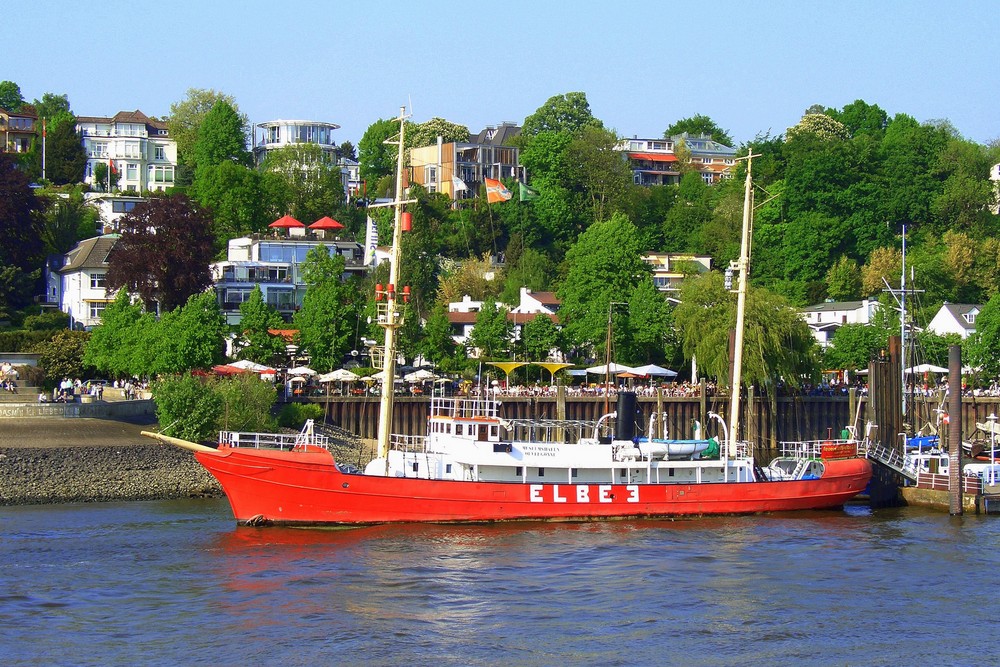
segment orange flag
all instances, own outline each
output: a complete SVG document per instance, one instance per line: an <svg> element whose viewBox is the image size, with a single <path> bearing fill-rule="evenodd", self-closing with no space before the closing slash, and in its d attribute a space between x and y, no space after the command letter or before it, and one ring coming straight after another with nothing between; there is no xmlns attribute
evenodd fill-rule
<svg viewBox="0 0 1000 667"><path fill-rule="evenodd" d="M487 197L488 203L493 203L507 201L512 198L512 193L503 185L501 181L489 178L485 178Z"/></svg>

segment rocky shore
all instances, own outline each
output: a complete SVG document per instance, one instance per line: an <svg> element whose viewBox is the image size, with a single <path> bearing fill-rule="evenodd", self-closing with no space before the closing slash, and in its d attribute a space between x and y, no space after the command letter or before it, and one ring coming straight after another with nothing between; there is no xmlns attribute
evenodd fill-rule
<svg viewBox="0 0 1000 667"><path fill-rule="evenodd" d="M151 444L24 447L0 448L0 505L9 505L146 500L223 495L215 479L187 452L150 441Z"/></svg>

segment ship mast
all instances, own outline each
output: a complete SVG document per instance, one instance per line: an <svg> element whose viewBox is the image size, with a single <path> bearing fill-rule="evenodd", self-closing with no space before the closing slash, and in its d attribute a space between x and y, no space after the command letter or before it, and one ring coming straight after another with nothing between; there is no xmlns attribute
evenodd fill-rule
<svg viewBox="0 0 1000 667"><path fill-rule="evenodd" d="M749 270L753 199L751 170L753 154L747 154L747 164L740 258L736 267L739 271L737 295L737 314L735 336L733 370L729 422L728 459L736 458L736 444L738 439L742 376L743 349L748 272Z"/></svg>
<svg viewBox="0 0 1000 667"><path fill-rule="evenodd" d="M381 285L376 286L376 296L378 316L378 324L385 329L382 393L381 397L378 427L378 457L385 458L388 468L388 450L393 414L393 398L396 361L396 331L403 323L403 313L398 304L400 298L405 299L408 295L397 292L400 274L401 246L403 227L401 223L403 206L415 200L403 200L404 137L406 116L405 107L401 107L398 119L400 126L398 141L386 140L387 144L398 143L397 167L394 200L381 206L392 206L394 210L393 239L390 254L390 275L388 283L383 290Z"/></svg>

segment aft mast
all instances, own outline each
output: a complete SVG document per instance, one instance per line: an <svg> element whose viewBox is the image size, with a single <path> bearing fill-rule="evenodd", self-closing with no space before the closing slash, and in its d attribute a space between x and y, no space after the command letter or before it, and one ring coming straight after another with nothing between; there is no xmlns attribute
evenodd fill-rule
<svg viewBox="0 0 1000 667"><path fill-rule="evenodd" d="M749 268L753 203L752 180L751 172L753 154L747 154L747 164L741 244L741 252L737 267L739 271L737 295L737 314L735 336L733 372L729 420L728 459L736 458L736 444L738 439L741 396L743 351L747 286Z"/></svg>
<svg viewBox="0 0 1000 667"><path fill-rule="evenodd" d="M397 293L400 273L401 247L404 215L407 228L409 224L408 214L401 212L404 206L413 200L403 200L403 174L405 122L407 117L405 107L401 107L398 119L400 126L398 144L397 167L394 200L382 206L392 206L394 210L393 238L390 253L390 276L387 286L376 285L377 312L378 324L385 329L383 357L383 377L378 428L378 457L385 458L388 468L388 450L393 414L393 398L396 361L396 331L403 323L403 313L398 304L401 296L404 302L408 299L408 287ZM386 144L398 143L387 139Z"/></svg>

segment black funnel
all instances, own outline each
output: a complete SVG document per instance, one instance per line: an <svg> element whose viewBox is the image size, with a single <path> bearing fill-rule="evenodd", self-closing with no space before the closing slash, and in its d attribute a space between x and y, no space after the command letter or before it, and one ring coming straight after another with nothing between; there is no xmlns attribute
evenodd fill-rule
<svg viewBox="0 0 1000 667"><path fill-rule="evenodd" d="M615 440L626 440L630 441L635 437L636 431L637 403L635 392L619 392L617 399L617 415L615 433Z"/></svg>

